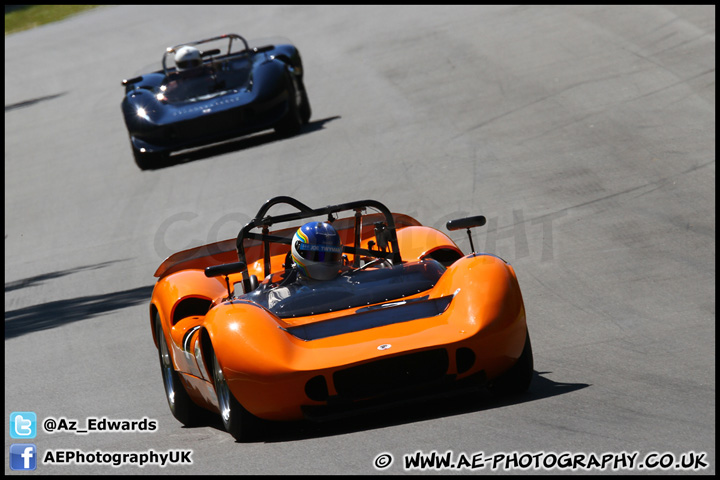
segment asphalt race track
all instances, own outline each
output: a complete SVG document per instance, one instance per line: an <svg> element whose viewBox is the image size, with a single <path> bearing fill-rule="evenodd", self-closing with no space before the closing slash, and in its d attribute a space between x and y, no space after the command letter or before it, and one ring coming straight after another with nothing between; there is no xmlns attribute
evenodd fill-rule
<svg viewBox="0 0 720 480"><path fill-rule="evenodd" d="M715 6L272 6L109 6L5 38L5 474L29 474L9 470L10 445L33 442L39 456L36 474L402 474L411 455L449 454L456 469L425 469L430 473L715 473ZM515 267L523 291L535 356L535 376L528 395L501 401L475 395L427 402L328 424L289 424L270 429L261 442L237 444L218 422L195 428L183 428L169 412L147 316L156 267L172 252L235 236L266 199L288 194L313 207L372 198L440 229L453 217L484 214L489 223L474 233L475 248L500 255ZM141 172L134 163L120 109L121 81L160 61L164 47L232 31L251 39L285 35L301 49L314 117L299 136L281 140L271 132L177 155L170 167ZM156 431L47 434L40 425L48 418L86 425L89 419L157 421ZM190 451L191 465L144 466L103 464L104 453ZM36 412L38 433L32 441L10 438L11 412ZM47 457L78 451L102 463L48 464ZM465 252L470 244L463 230L451 236ZM577 471L561 467L561 458L580 460ZM608 456L602 471L590 459Z"/></svg>

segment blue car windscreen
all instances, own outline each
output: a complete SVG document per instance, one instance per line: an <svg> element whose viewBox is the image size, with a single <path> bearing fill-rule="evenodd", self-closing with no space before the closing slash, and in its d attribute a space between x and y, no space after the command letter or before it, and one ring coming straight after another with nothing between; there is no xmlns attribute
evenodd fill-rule
<svg viewBox="0 0 720 480"><path fill-rule="evenodd" d="M345 272L333 280L325 281L314 281L298 277L295 281L279 285L263 284L258 288L243 297L264 307L280 318L285 318L312 315L396 300L431 289L446 270L441 264L434 260L426 260L420 262L398 265L391 268L351 271Z"/></svg>

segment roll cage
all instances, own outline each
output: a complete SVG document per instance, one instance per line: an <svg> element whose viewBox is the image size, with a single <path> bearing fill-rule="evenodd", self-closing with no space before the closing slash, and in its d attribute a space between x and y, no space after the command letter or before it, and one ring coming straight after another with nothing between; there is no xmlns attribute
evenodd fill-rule
<svg viewBox="0 0 720 480"><path fill-rule="evenodd" d="M289 196L277 196L265 202L258 211L254 219L239 231L236 241L236 249L239 262L206 267L205 274L209 277L242 272L244 287L246 292L252 290L251 281L247 268L244 241L249 238L263 243L264 276L270 275L270 243L277 243L290 245L293 238L269 234L269 228L275 224L300 220L326 215L329 223L333 222L339 212L354 212L354 237L353 245L343 245L343 253L354 254L353 267L359 267L360 256L391 260L395 266L402 263L393 215L386 206L376 200L364 200L323 207L314 209ZM377 210L384 217L384 221L375 222L375 240L369 248L361 248L362 213L370 208ZM275 216L268 215L268 210L278 205L288 205L296 209L296 212ZM252 231L259 228L260 232Z"/></svg>
<svg viewBox="0 0 720 480"><path fill-rule="evenodd" d="M162 62L163 71L166 76L170 73L167 66L167 59L168 55L173 54L182 46L195 46L225 39L228 40L227 52L223 54L221 50L217 48L201 52L202 57L217 55L230 55L232 51L233 41L238 41L242 43L244 49L234 52L238 54L251 51L245 38L237 34L231 33L191 42L187 42L170 47L168 47L163 55Z"/></svg>

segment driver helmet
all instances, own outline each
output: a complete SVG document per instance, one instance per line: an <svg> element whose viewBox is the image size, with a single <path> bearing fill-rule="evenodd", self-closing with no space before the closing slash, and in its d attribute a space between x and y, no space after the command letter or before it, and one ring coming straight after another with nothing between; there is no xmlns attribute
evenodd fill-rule
<svg viewBox="0 0 720 480"><path fill-rule="evenodd" d="M183 46L176 51L174 58L178 71L183 71L198 67L202 65L202 60L200 51L196 48L192 46Z"/></svg>
<svg viewBox="0 0 720 480"><path fill-rule="evenodd" d="M291 250L292 258L300 273L309 278L317 280L330 280L335 278L340 272L342 265L342 245L340 237L336 230L329 223L321 222L308 222L297 230L292 240Z"/></svg>

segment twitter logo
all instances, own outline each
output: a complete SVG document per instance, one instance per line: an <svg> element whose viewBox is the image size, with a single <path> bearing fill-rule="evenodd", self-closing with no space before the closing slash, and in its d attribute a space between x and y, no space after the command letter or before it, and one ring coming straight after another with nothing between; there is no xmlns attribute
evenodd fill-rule
<svg viewBox="0 0 720 480"><path fill-rule="evenodd" d="M35 412L13 412L10 416L10 437L18 439L26 439L35 438L37 431L36 427L37 425L37 420Z"/></svg>

